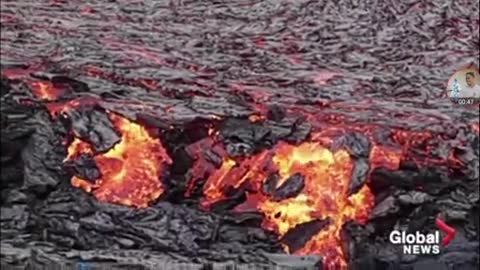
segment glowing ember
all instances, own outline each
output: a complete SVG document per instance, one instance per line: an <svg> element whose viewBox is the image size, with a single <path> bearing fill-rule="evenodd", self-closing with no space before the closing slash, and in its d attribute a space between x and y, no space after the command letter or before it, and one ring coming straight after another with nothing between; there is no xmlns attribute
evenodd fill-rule
<svg viewBox="0 0 480 270"><path fill-rule="evenodd" d="M205 197L201 204L204 206L208 206L212 203L224 198L223 191L231 187L237 188L247 181L249 181L249 184L256 187L257 191L266 176L265 169L268 165L271 158L271 153L266 151L259 154L243 159L239 162L227 158L223 163L220 169L217 170L212 173L205 184L204 189L204 193Z"/></svg>
<svg viewBox="0 0 480 270"><path fill-rule="evenodd" d="M160 181L160 177L165 165L172 162L162 145L159 139L153 138L145 128L124 118L114 114L108 114L115 127L121 134L121 141L106 153L95 154L94 159L101 173L101 177L92 183L74 176L71 180L72 185L82 188L88 192L92 192L97 199L104 201L139 207L146 207L149 202L159 197L164 191ZM82 153L93 153L92 147L87 143L75 138L68 148L67 161Z"/></svg>
<svg viewBox="0 0 480 270"><path fill-rule="evenodd" d="M340 233L343 224L349 220L364 222L373 204L373 196L366 185L359 192L347 198L347 193L353 164L348 153L343 150L332 152L324 147L318 142L308 142L295 146L281 142L272 149L237 162L227 158L220 169L211 174L206 183L204 190L205 200L203 205L207 205L224 197L223 192L227 186L238 187L248 180L250 187L258 193L249 194L245 203L237 207L237 211L250 207L254 207L264 213L266 217L263 223L264 228L275 231L281 236L297 225L316 219L330 218L332 222L329 226L313 237L299 250L294 252L298 254L320 254L324 257L326 269L338 267L347 267L341 246ZM277 188L290 176L296 173L301 173L305 178L305 186L300 194L295 197L280 201L276 201L258 191L269 173L277 171L281 179L277 184Z"/></svg>
<svg viewBox="0 0 480 270"><path fill-rule="evenodd" d="M265 120L265 117L261 115L253 114L248 117L249 121L254 122L262 121Z"/></svg>
<svg viewBox="0 0 480 270"><path fill-rule="evenodd" d="M46 100L54 100L60 96L62 94L63 90L55 87L51 82L47 81L28 81L27 83L36 97Z"/></svg>

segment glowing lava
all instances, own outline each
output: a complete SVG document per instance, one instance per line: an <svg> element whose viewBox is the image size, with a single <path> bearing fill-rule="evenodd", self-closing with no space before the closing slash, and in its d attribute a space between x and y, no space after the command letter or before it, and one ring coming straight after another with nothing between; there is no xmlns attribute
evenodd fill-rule
<svg viewBox="0 0 480 270"><path fill-rule="evenodd" d="M160 181L161 174L164 170L164 167L172 162L162 145L159 139L153 137L149 134L147 129L142 126L117 115L110 113L109 116L115 127L121 134L121 140L111 149L108 152L95 154L91 146L87 143L75 138L68 148L68 152L67 161L82 153L93 153L95 162L101 173L101 177L93 183L74 176L71 180L72 185L82 188L88 192L92 192L98 200L138 207L146 207L150 201L157 199L163 192L164 190Z"/></svg>
<svg viewBox="0 0 480 270"><path fill-rule="evenodd" d="M35 96L41 99L48 100L54 100L58 98L63 92L65 90L55 87L52 82L46 81L39 81L29 80L27 82L32 91Z"/></svg>
<svg viewBox="0 0 480 270"><path fill-rule="evenodd" d="M373 196L366 185L359 192L351 196L346 196L350 180L353 164L348 153L343 150L332 152L317 143L306 142L296 147L282 142L276 148L276 152L273 161L278 168L278 173L283 181L295 173L302 173L305 178L305 186L301 194L293 198L278 202L271 200L261 201L258 207L267 217L264 221L264 227L273 230L282 235L299 224L316 219L330 218L332 222L328 227L310 239L303 247L294 253L301 254L321 254L325 260L324 269L336 269L346 267L344 256L341 246L340 234L343 224L349 220L360 222L365 222L369 212L373 205Z"/></svg>
<svg viewBox="0 0 480 270"><path fill-rule="evenodd" d="M252 206L266 215L262 226L277 233L282 236L297 225L316 219L331 218L331 224L309 240L301 249L293 252L299 254L321 254L325 261L324 269L346 269L345 257L341 247L340 231L344 223L351 219L360 222L366 221L369 212L373 205L373 196L366 185L357 193L351 196L346 196L350 180L353 163L348 153L344 150L333 152L322 146L321 142L306 142L297 146L281 142L270 151L266 151L240 161L235 161L227 158L219 169L211 174L207 180L204 189L205 200L202 205L208 205L223 198L223 190L229 186L238 187L248 181L251 192L247 197L247 201L235 209L241 211ZM262 184L270 172L277 172L280 177L277 187L281 185L288 177L296 173L301 173L305 178L305 186L300 194L294 197L280 201L276 201L260 192ZM288 253L288 247L284 246Z"/></svg>

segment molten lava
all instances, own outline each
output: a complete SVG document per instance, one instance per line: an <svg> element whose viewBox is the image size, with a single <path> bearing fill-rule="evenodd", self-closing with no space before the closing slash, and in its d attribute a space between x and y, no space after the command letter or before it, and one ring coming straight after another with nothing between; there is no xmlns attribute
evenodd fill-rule
<svg viewBox="0 0 480 270"><path fill-rule="evenodd" d="M94 153L91 145L77 138L75 138L68 148L68 152L67 161L82 153L87 153L94 154L94 159L101 174L100 178L93 183L75 176L71 180L72 185L82 188L88 192L92 192L98 200L138 207L146 207L149 202L158 198L164 192L160 179L162 173L166 164L171 164L171 160L162 145L159 139L152 137L149 133L147 129L120 116L110 113L109 116L115 127L121 134L121 140L111 149L105 153Z"/></svg>
<svg viewBox="0 0 480 270"><path fill-rule="evenodd" d="M35 96L41 99L48 100L54 100L60 96L63 92L64 90L55 86L51 82L47 81L39 81L29 80L27 82L32 91Z"/></svg>
<svg viewBox="0 0 480 270"><path fill-rule="evenodd" d="M374 198L366 185L357 194L346 196L350 180L353 163L348 153L344 150L333 152L322 146L321 142L306 142L300 145L296 146L281 142L272 149L238 161L226 158L221 167L210 175L204 187L205 200L202 205L206 206L223 198L223 191L230 186L237 188L248 181L249 188L254 191L247 195L247 201L235 209L241 211L246 208L253 207L265 214L263 227L274 231L282 236L297 225L316 219L331 218L330 225L311 238L301 249L293 252L299 254L321 254L325 260L325 267L334 269L346 267L345 257L341 247L340 232L343 224L349 220L360 222L366 221L369 211L372 207ZM300 194L294 197L280 201L273 200L270 196L260 192L262 184L271 172L277 172L280 177L276 187L280 186L288 177L296 173L301 173L305 180L305 186Z"/></svg>
<svg viewBox="0 0 480 270"><path fill-rule="evenodd" d="M294 253L301 254L319 253L324 257L326 269L340 266L345 267L344 255L341 246L340 232L343 224L349 220L355 220L359 222L365 222L373 203L373 196L366 185L359 192L351 196L346 196L350 180L353 164L348 153L343 150L332 152L317 143L306 142L296 147L282 142L276 148L276 153L272 161L277 165L280 178L284 180L296 173L302 173L305 178L305 186L302 192L296 197L278 202L268 199L259 203L258 208L268 217L264 221L264 227L271 229L282 235L299 224L316 219L330 218L332 222L328 227L310 239L303 247Z"/></svg>

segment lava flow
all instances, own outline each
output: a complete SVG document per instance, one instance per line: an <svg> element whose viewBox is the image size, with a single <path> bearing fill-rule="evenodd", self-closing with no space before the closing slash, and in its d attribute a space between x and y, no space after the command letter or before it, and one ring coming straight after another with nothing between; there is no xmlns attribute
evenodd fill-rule
<svg viewBox="0 0 480 270"><path fill-rule="evenodd" d="M94 153L92 146L76 137L70 144L66 161L71 160L81 154L93 154L95 162L100 172L100 177L92 183L75 175L71 180L72 185L93 193L98 200L138 207L147 207L149 202L158 198L164 192L160 178L166 164L171 164L172 161L165 150L159 139L152 137L146 128L110 112L109 117L117 131L121 133L121 140L111 149L105 153ZM96 98L87 96L63 102L57 102L56 99L65 91L47 81L28 80L28 84L36 97L50 102L45 105L52 117L56 117L57 114L82 105L96 104Z"/></svg>
<svg viewBox="0 0 480 270"><path fill-rule="evenodd" d="M341 248L340 232L343 224L349 220L364 222L373 206L373 196L366 185L358 192L350 196L346 196L350 180L353 163L348 153L344 150L333 152L324 147L318 142L306 142L297 146L281 142L270 151L266 151L241 161L235 161L227 158L219 169L210 175L205 184L204 189L205 200L202 205L206 206L223 198L223 190L230 186L237 188L248 181L248 185L253 192L247 194L247 201L236 207L236 212L253 207L265 214L265 218L262 225L265 229L272 230L282 236L297 225L317 219L331 219L330 225L311 238L301 249L292 251L297 254L321 254L325 260L324 269L344 269L346 265L345 256ZM297 196L278 201L260 191L264 181L272 171L277 173L279 177L275 187L280 187L289 177L297 173L303 174L305 186ZM286 252L292 252L286 245Z"/></svg>
<svg viewBox="0 0 480 270"><path fill-rule="evenodd" d="M121 133L121 140L111 149L105 153L94 153L91 145L77 138L75 138L68 148L68 152L67 161L83 153L93 154L97 166L101 174L100 178L93 183L75 176L71 180L72 185L82 188L88 192L92 192L98 200L138 207L146 207L150 201L157 199L162 194L164 190L160 181L161 174L164 170L164 167L172 162L162 145L159 139L153 137L149 134L147 129L136 123L130 121L120 116L110 113L109 116L117 131Z"/></svg>
<svg viewBox="0 0 480 270"><path fill-rule="evenodd" d="M346 196L353 164L348 153L343 150L332 152L317 143L307 142L296 147L282 142L276 148L276 153L273 160L277 167L281 179L277 186L290 176L296 173L302 173L305 178L305 186L302 192L298 196L278 202L270 199L260 202L258 207L266 216L263 227L271 229L282 235L299 224L316 219L331 218L331 224L309 240L303 247L294 253L301 254L308 254L317 253L321 254L325 260L325 269L341 266L346 267L344 256L341 246L340 232L344 223L349 220L353 220L364 223L373 204L373 196L366 185L359 192L351 196Z"/></svg>

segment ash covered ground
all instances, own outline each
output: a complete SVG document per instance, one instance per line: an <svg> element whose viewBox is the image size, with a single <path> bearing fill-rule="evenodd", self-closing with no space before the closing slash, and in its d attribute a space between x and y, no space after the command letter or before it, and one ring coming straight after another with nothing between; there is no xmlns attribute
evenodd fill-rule
<svg viewBox="0 0 480 270"><path fill-rule="evenodd" d="M225 202L218 211L200 211L187 195L197 182L195 173L204 172L204 163L188 164L184 154L217 161L220 172L227 156L247 150L250 160L236 161L241 169L264 158L257 149L282 149L278 141L300 143L307 140L334 141L330 147L345 147L355 167L354 193L367 184L373 195L367 223L345 222L345 262L353 269L425 269L429 268L466 269L478 266L478 153L479 108L454 106L445 96L446 80L459 67L468 63L479 65L479 1L88 1L1 1L2 138L2 266L74 266L79 260L128 267L176 269L182 264L195 269L222 267L227 260L258 269L281 265L288 269L320 266L322 258L287 255L277 241L278 235L300 250L309 241L294 236L313 234L325 228L326 220L312 220L288 232L261 229L258 213L231 214L231 202ZM160 131L160 140L173 161L168 158L170 177L164 175L161 200L150 202L150 207L138 209L106 203L108 195L96 199L70 183L71 173L64 165L67 154L64 143L70 131L59 117L68 106L68 120L75 136L87 140L102 154L123 138L118 132L133 120ZM434 230L430 220L439 213L458 230L457 238L438 259L399 255L385 240L391 227ZM291 184L275 195L280 202L302 193L307 176L293 175ZM199 152L195 149L215 146L218 140L209 132L213 122L222 122L217 131L227 151ZM399 157L385 157L378 153L380 143L394 144L403 150ZM218 173L205 179L207 188L216 187ZM83 178L99 177L98 170L80 172ZM92 161L87 158L70 165L77 169ZM113 120L112 112L131 120ZM238 200L237 194L221 195ZM338 133L342 135L339 140L330 137ZM392 159L400 160L392 167Z"/></svg>

